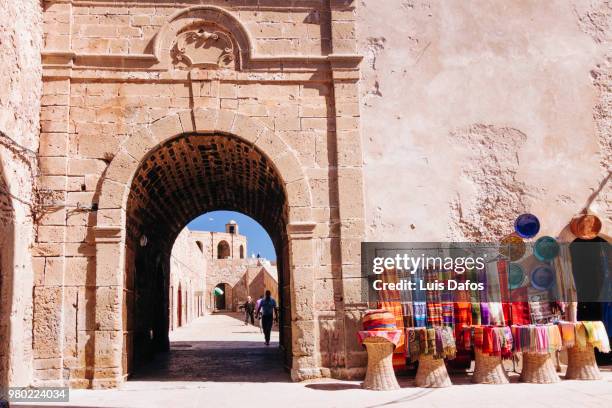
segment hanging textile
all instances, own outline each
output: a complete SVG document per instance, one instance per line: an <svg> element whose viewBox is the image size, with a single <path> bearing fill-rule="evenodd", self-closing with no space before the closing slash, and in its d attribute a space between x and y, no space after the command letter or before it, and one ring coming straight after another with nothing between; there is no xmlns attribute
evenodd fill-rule
<svg viewBox="0 0 612 408"><path fill-rule="evenodd" d="M551 305L551 302L546 301L542 302L528 302L530 312L532 321L537 324L544 324L553 322L559 320L561 316L560 313L555 313L555 311Z"/></svg>
<svg viewBox="0 0 612 408"><path fill-rule="evenodd" d="M512 326L512 334L514 342L514 352L551 353L561 349L562 345L561 333L557 325L548 324L550 325L534 325Z"/></svg>
<svg viewBox="0 0 612 408"><path fill-rule="evenodd" d="M609 340L609 336L602 321L587 321L575 322L561 321L557 323L560 328L563 346L570 348L575 346L579 348L585 348L587 344L596 348L603 353L609 353L611 350Z"/></svg>
<svg viewBox="0 0 612 408"><path fill-rule="evenodd" d="M427 312L427 327L432 327L441 326L443 323L442 308L441 295L439 290L431 289L426 290ZM438 271L432 268L430 268L425 270L426 284L433 285L438 279Z"/></svg>
<svg viewBox="0 0 612 408"><path fill-rule="evenodd" d="M411 290L401 290L400 293L401 304L404 322L404 327L414 327L415 323L414 318L413 299ZM404 276L399 277L409 281L413 280L414 275L408 274Z"/></svg>
<svg viewBox="0 0 612 408"><path fill-rule="evenodd" d="M414 275L416 284L416 289L413 293L413 301L414 323L414 327L425 327L427 323L426 291L420 289L420 282L425 280L424 270L422 268L418 268Z"/></svg>
<svg viewBox="0 0 612 408"><path fill-rule="evenodd" d="M480 296L478 289L472 289L469 293L471 305L472 319L472 324L477 325L481 325L481 319ZM467 278L472 282L479 282L478 274L475 269L471 269L466 272Z"/></svg>
<svg viewBox="0 0 612 408"><path fill-rule="evenodd" d="M435 358L454 358L456 351L455 339L452 328L448 327L436 327L432 328L406 328L408 342L407 347L407 355L410 361L416 361L422 355L431 355Z"/></svg>
<svg viewBox="0 0 612 408"><path fill-rule="evenodd" d="M448 280L451 279L451 270L445 270L440 273L440 277L444 284L444 288L440 294L441 299L442 315L442 324L449 327L454 328L455 323L454 314L454 310L453 297L454 292L448 289Z"/></svg>
<svg viewBox="0 0 612 408"><path fill-rule="evenodd" d="M397 329L402 331L401 339L394 350L392 359L394 370L400 370L406 367L405 354L406 350L405 341L405 337L403 333L404 325L403 309L402 308L400 291L387 289L379 291L380 300L378 303L378 309L384 309L390 312L394 315ZM399 282L396 269L385 269L380 279L385 283L396 283Z"/></svg>
<svg viewBox="0 0 612 408"><path fill-rule="evenodd" d="M506 326L502 327L482 326L473 326L471 327L464 327L461 339L462 347L466 349L473 349L485 354L493 356L499 356L503 358L512 358L513 342L512 331L510 327Z"/></svg>
<svg viewBox="0 0 612 408"><path fill-rule="evenodd" d="M478 278L477 282L482 283L485 289L479 293L480 303L480 325L490 325L490 313L488 303L488 297L487 295L489 282L487 278L487 265L482 269L478 270L477 273Z"/></svg>
<svg viewBox="0 0 612 408"><path fill-rule="evenodd" d="M502 326L506 325L501 301L502 297L501 282L500 283L499 267L500 263L505 261L496 261L487 264L487 289L488 309L489 325Z"/></svg>
<svg viewBox="0 0 612 408"><path fill-rule="evenodd" d="M512 325L526 325L531 323L531 315L528 302L526 301L527 297L527 293L528 289L525 287L523 287L512 291L511 315Z"/></svg>

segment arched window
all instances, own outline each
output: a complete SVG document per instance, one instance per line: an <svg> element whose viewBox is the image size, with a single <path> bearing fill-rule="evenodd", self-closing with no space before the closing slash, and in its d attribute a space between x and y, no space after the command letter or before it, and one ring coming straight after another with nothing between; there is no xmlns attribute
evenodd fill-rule
<svg viewBox="0 0 612 408"><path fill-rule="evenodd" d="M224 240L218 243L217 250L217 258L220 259L226 259L230 257L230 249L229 245L226 240L225 242Z"/></svg>
<svg viewBox="0 0 612 408"><path fill-rule="evenodd" d="M239 251L240 259L244 259L244 247L242 244L239 249Z"/></svg>

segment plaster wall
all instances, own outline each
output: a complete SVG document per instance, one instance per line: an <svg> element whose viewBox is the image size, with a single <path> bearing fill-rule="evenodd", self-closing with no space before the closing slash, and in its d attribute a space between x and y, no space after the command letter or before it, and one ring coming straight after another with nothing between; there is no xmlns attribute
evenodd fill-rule
<svg viewBox="0 0 612 408"><path fill-rule="evenodd" d="M42 12L39 1L32 0L0 2L0 250L0 388L8 383L15 386L30 385L32 372L32 302L33 268L30 252L33 236L33 218L40 214L33 185L36 175L36 152L38 147L40 102L42 82L42 69L40 55L42 47Z"/></svg>
<svg viewBox="0 0 612 408"><path fill-rule="evenodd" d="M366 239L372 241L496 240L512 231L513 219L522 212L532 212L541 218L542 234L558 236L566 227L572 216L586 207L601 217L609 230L612 219L612 184L609 180L612 142L610 111L610 47L612 10L609 2L596 0L564 1L478 1L363 0L358 9L358 49L365 57L360 85L366 212Z"/></svg>

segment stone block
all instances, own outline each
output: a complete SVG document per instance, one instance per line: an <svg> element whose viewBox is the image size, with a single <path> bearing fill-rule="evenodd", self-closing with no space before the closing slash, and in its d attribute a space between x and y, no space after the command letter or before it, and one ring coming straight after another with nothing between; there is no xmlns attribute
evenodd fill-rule
<svg viewBox="0 0 612 408"><path fill-rule="evenodd" d="M61 226L49 226L39 225L37 233L37 242L46 243L60 242L64 242L64 233L65 227Z"/></svg>
<svg viewBox="0 0 612 408"><path fill-rule="evenodd" d="M121 320L122 310L123 288L120 286L98 286L96 289L96 303L95 314L96 328L100 330L109 331L122 330L122 318Z"/></svg>
<svg viewBox="0 0 612 408"><path fill-rule="evenodd" d="M67 133L41 133L40 137L39 154L43 156L66 156L68 136Z"/></svg>
<svg viewBox="0 0 612 408"><path fill-rule="evenodd" d="M61 296L62 288L58 287L34 287L33 333L33 346L34 358L52 358L61 356L60 342L61 326L61 317L62 301Z"/></svg>
<svg viewBox="0 0 612 408"><path fill-rule="evenodd" d="M195 123L196 131L201 132L214 132L216 128L219 115L220 111L216 110L208 109L197 109L194 111ZM220 112L229 112L224 110Z"/></svg>
<svg viewBox="0 0 612 408"><path fill-rule="evenodd" d="M159 142L166 140L184 132L178 115L168 115L156 121L151 124L151 129L153 138Z"/></svg>
<svg viewBox="0 0 612 408"><path fill-rule="evenodd" d="M43 175L65 175L67 170L67 159L64 157L52 157L40 156L39 161L40 170Z"/></svg>
<svg viewBox="0 0 612 408"><path fill-rule="evenodd" d="M99 209L116 209L123 208L127 199L125 196L126 190L126 185L109 180L107 180L103 183L99 199Z"/></svg>
<svg viewBox="0 0 612 408"><path fill-rule="evenodd" d="M301 165L294 155L290 152L286 152L280 156L274 161L285 183L289 183L303 178L303 171Z"/></svg>
<svg viewBox="0 0 612 408"><path fill-rule="evenodd" d="M131 180L139 164L128 152L122 149L114 158L108 169L106 176L109 179L119 183L128 184Z"/></svg>
<svg viewBox="0 0 612 408"><path fill-rule="evenodd" d="M99 286L110 285L121 285L123 276L124 263L122 255L122 245L119 243L96 243L96 281Z"/></svg>
<svg viewBox="0 0 612 408"><path fill-rule="evenodd" d="M258 148L260 148L269 159L275 161L275 159L279 157L287 152L288 148L287 144L283 142L283 140L276 135L274 131L266 128L259 136L255 143Z"/></svg>
<svg viewBox="0 0 612 408"><path fill-rule="evenodd" d="M96 159L92 159L70 158L68 161L68 175L72 175L77 176L88 174L100 174L106 169L107 165L103 160Z"/></svg>
<svg viewBox="0 0 612 408"><path fill-rule="evenodd" d="M95 280L95 259L87 257L67 257L66 260L65 281L64 285L75 286L85 286L88 282L93 283Z"/></svg>

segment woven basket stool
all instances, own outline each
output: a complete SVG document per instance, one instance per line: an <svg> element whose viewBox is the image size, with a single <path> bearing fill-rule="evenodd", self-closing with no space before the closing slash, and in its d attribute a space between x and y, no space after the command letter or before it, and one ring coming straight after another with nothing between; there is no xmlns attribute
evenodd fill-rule
<svg viewBox="0 0 612 408"><path fill-rule="evenodd" d="M475 350L475 367L472 379L472 383L489 384L505 384L510 383L502 364L502 360L500 356L492 356L485 354L478 350Z"/></svg>
<svg viewBox="0 0 612 408"><path fill-rule="evenodd" d="M395 345L384 338L378 337L369 337L363 341L367 351L368 357L366 376L362 386L364 389L384 391L387 390L395 390L400 388L393 369L392 360L392 356Z"/></svg>
<svg viewBox="0 0 612 408"><path fill-rule="evenodd" d="M523 365L520 377L520 382L543 384L560 382L561 380L556 371L556 369L550 354L548 353L541 353L523 352Z"/></svg>
<svg viewBox="0 0 612 408"><path fill-rule="evenodd" d="M423 355L419 357L419 363L416 378L416 386L430 388L439 388L451 386L452 384L443 359L435 359L430 355Z"/></svg>
<svg viewBox="0 0 612 408"><path fill-rule="evenodd" d="M574 347L568 348L568 364L565 379L590 380L598 380L603 378L595 360L594 347L591 345L587 345L587 347L583 348Z"/></svg>

